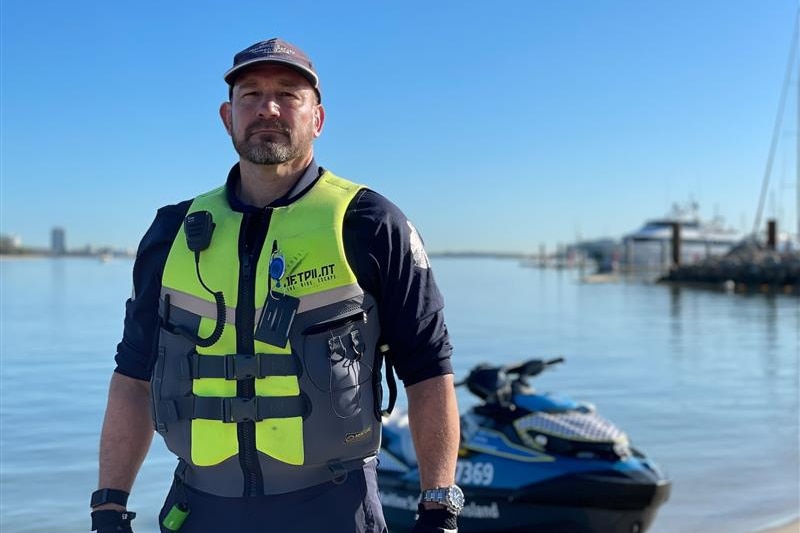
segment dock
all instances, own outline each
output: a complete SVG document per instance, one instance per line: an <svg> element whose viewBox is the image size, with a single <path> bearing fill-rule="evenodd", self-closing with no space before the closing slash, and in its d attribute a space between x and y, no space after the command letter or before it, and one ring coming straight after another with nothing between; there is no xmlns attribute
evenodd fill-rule
<svg viewBox="0 0 800 533"><path fill-rule="evenodd" d="M709 258L695 264L674 266L657 281L662 283L679 284L695 284L718 287L729 291L744 292L773 292L789 294L800 294L800 251L788 251L780 252L755 243L743 243L724 256Z"/></svg>

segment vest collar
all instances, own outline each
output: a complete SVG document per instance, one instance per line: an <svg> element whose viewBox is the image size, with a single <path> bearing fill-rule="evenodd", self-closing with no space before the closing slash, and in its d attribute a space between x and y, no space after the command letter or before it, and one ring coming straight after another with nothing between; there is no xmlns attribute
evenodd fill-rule
<svg viewBox="0 0 800 533"><path fill-rule="evenodd" d="M288 205L300 198L314 184L324 171L312 158L312 161L292 188L283 196L272 202L268 207L280 207ZM229 172L226 182L226 193L229 204L232 210L245 213L252 213L261 211L261 208L247 204L237 197L236 192L238 183L241 179L239 163L236 163Z"/></svg>

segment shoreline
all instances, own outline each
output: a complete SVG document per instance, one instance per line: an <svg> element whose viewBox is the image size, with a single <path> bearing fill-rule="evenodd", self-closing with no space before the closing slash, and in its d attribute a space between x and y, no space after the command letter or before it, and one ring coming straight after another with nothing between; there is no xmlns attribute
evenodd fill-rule
<svg viewBox="0 0 800 533"><path fill-rule="evenodd" d="M782 523L782 525L774 525L761 529L753 533L800 533L800 518L794 518L787 522Z"/></svg>

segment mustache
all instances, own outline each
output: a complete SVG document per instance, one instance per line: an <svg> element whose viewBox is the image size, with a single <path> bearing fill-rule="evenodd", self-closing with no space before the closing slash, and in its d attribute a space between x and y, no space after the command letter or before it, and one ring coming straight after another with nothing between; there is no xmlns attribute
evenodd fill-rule
<svg viewBox="0 0 800 533"><path fill-rule="evenodd" d="M288 135L290 134L290 129L280 122L278 121L274 121L260 120L248 126L245 132L247 136L252 135L254 131L265 129L270 129L275 130L281 133Z"/></svg>

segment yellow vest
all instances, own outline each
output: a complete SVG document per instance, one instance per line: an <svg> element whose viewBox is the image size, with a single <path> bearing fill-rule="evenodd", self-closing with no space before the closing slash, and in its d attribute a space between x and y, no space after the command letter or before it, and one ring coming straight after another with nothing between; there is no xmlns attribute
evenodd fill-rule
<svg viewBox="0 0 800 533"><path fill-rule="evenodd" d="M162 281L162 327L159 342L159 355L152 379L154 422L170 449L189 464L188 482L199 489L220 495L241 495L240 437L240 424L254 422L255 447L266 493L285 492L322 482L360 465L376 453L380 442L380 418L376 413L380 395L380 357L375 354L379 333L377 313L373 298L362 290L346 259L342 236L342 223L347 207L361 187L327 172L300 199L287 206L272 209L260 256L249 261L240 251L240 233L245 215L230 208L224 186L195 198L186 215L209 211L215 224L209 247L199 252L199 262L187 246L185 225L177 232L165 265ZM207 288L223 293L225 306L224 327L217 341L204 348L176 330L176 325L204 339L210 336L218 322L218 308ZM286 328L284 342L269 343L259 332L272 326ZM254 395L237 398L237 390L248 379ZM269 300L292 302L274 312ZM242 317L252 317L251 323L238 324Z"/></svg>

